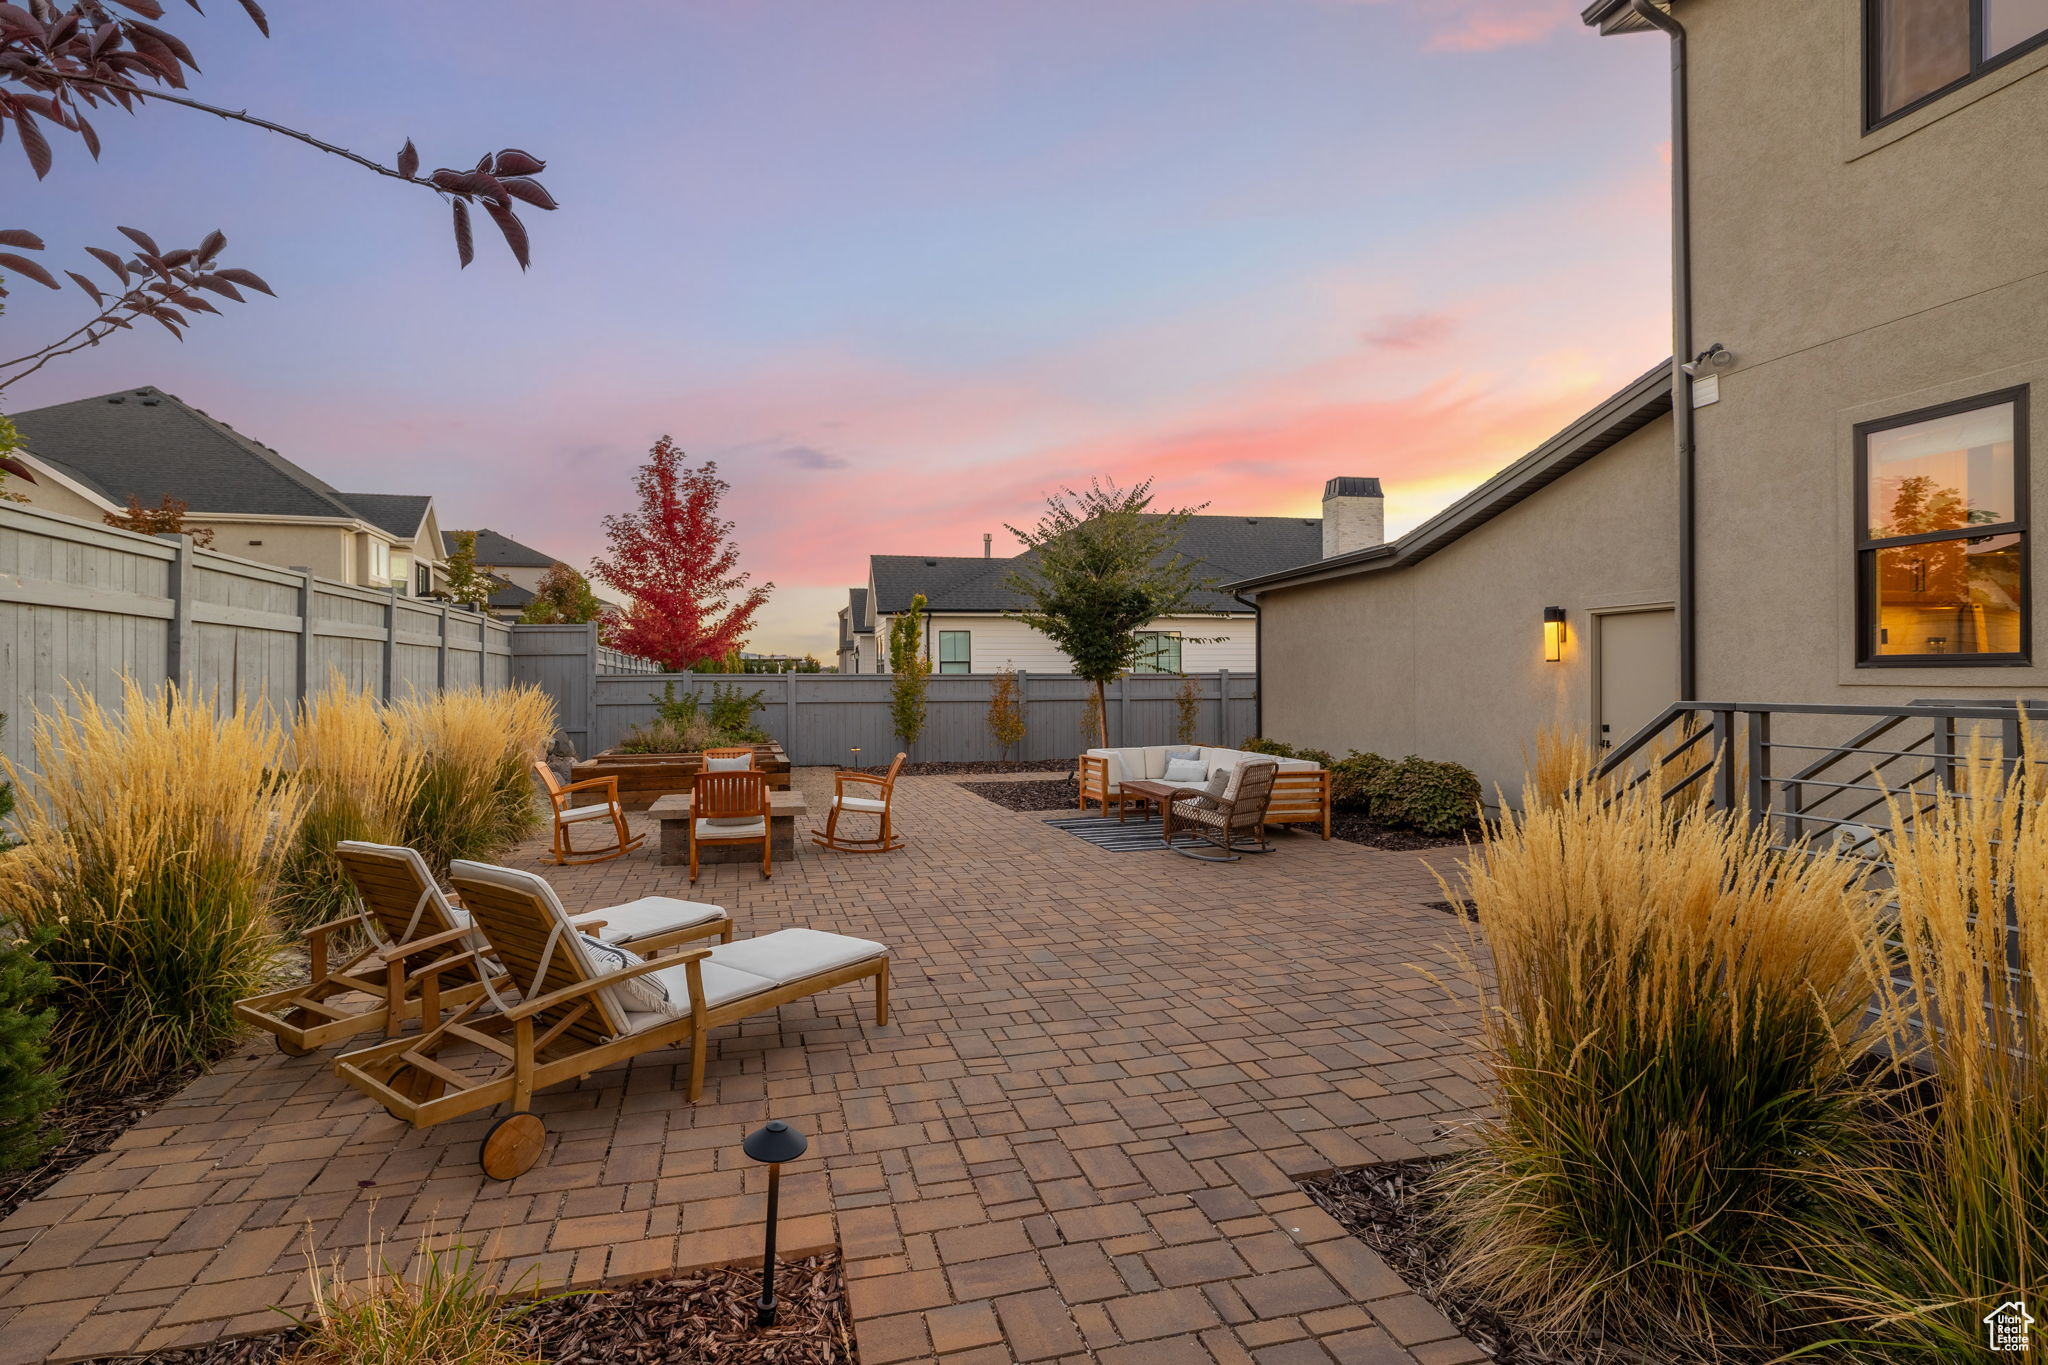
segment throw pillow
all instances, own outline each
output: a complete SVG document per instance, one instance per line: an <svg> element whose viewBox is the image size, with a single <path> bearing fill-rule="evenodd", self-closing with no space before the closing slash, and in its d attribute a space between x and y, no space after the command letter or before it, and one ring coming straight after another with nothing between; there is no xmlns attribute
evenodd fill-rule
<svg viewBox="0 0 2048 1365"><path fill-rule="evenodd" d="M1205 781L1205 766L1199 758L1189 758L1169 757L1162 780L1177 785L1198 786Z"/></svg>
<svg viewBox="0 0 2048 1365"><path fill-rule="evenodd" d="M1196 746L1174 746L1167 748L1165 756L1167 762L1185 759L1199 762L1203 760L1202 750Z"/></svg>
<svg viewBox="0 0 2048 1365"><path fill-rule="evenodd" d="M707 758L705 762L705 772L751 771L753 767L753 756L750 754Z"/></svg>
<svg viewBox="0 0 2048 1365"><path fill-rule="evenodd" d="M681 1013L661 984L644 974L616 984L612 989L620 1004L629 1011L645 1013L650 1012L673 1016ZM626 949L606 943L587 934L578 934L581 945L594 970L601 976L608 976L638 965L646 959Z"/></svg>

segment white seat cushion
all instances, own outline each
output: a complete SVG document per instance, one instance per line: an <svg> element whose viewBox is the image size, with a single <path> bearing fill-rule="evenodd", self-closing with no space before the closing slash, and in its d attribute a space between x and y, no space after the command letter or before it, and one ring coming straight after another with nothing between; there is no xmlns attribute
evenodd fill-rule
<svg viewBox="0 0 2048 1365"><path fill-rule="evenodd" d="M648 896L615 906L584 912L574 917L579 923L594 920L605 920L603 928L596 931L596 937L607 943L618 943L725 919L727 914L721 906L660 896Z"/></svg>
<svg viewBox="0 0 2048 1365"><path fill-rule="evenodd" d="M785 985L888 953L886 945L875 941L804 928L792 928L729 944L719 944L710 950L712 962Z"/></svg>
<svg viewBox="0 0 2048 1365"><path fill-rule="evenodd" d="M838 808L846 811L879 814L889 809L887 802L873 798L845 796L835 798L834 803Z"/></svg>
<svg viewBox="0 0 2048 1365"><path fill-rule="evenodd" d="M609 817L612 813L612 808L609 804L573 808L561 813L558 818L565 823L574 822L603 817Z"/></svg>
<svg viewBox="0 0 2048 1365"><path fill-rule="evenodd" d="M700 840L763 838L768 834L767 821L762 819L739 821L720 819L699 819L695 821L695 836Z"/></svg>
<svg viewBox="0 0 2048 1365"><path fill-rule="evenodd" d="M736 1000L772 989L776 983L751 973L727 967L711 961L701 961L699 965L705 1009L713 1009ZM679 965L647 974L647 979L659 983L667 993L672 1013L656 1012L632 1012L627 1017L628 1032L636 1032L671 1020L690 1011L690 998L686 965Z"/></svg>

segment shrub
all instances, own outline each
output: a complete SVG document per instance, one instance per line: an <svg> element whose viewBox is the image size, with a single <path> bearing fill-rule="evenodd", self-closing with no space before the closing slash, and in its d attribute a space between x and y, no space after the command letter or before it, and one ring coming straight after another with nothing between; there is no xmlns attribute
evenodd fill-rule
<svg viewBox="0 0 2048 1365"><path fill-rule="evenodd" d="M769 742L770 737L752 722L752 714L765 708L763 690L746 691L739 683L712 685L708 706L709 722L722 740L732 744Z"/></svg>
<svg viewBox="0 0 2048 1365"><path fill-rule="evenodd" d="M1710 1356L1733 1339L1769 1340L1780 1318L1756 1268L1780 1262L1821 1208L1817 1191L1867 1153L1866 1089L1850 1069L1871 987L1860 946L1869 921L1844 910L1868 905L1854 872L1828 860L1774 854L1768 829L1696 807L1674 815L1641 790L1608 800L1590 792L1507 815L1468 868L1466 885L1497 974L1497 1003L1486 1014L1483 1037L1496 1116L1478 1125L1479 1150L1454 1162L1440 1181L1455 1255L1448 1282L1544 1333L1598 1335L1662 1361Z"/></svg>
<svg viewBox="0 0 2048 1365"><path fill-rule="evenodd" d="M700 718L682 725L663 717L634 727L616 745L618 752L636 754L667 754L700 753L708 748L717 747L720 738L707 721Z"/></svg>
<svg viewBox="0 0 2048 1365"><path fill-rule="evenodd" d="M284 738L265 717L244 711L222 716L211 702L171 688L147 694L130 682L117 712L74 690L71 713L39 717L34 738L39 778L23 789L22 845L4 860L7 917L48 934L42 953L54 977L51 1049L59 1064L110 1086L210 1061L236 1036L232 1002L261 990L279 946L271 919L278 870L297 834L306 798L287 764Z"/></svg>
<svg viewBox="0 0 2048 1365"><path fill-rule="evenodd" d="M1979 749L1962 766L1967 799L1893 802L1892 820L1905 834L1885 840L1893 868L1895 925L1866 939L1867 969L1889 987L1880 995L1880 1028L1890 1056L1921 1058L1933 1083L1900 1109L1897 1159L1863 1173L1852 1183L1864 1216L1821 1257L1831 1286L1819 1295L1830 1319L1853 1323L1893 1358L1973 1360L1986 1353L1985 1315L2009 1299L2023 1299L2035 1313L2048 1293L2048 1067L2048 1006L2039 987L2048 972L2048 814L2039 773L2006 773ZM1922 806L1908 823L1899 805Z"/></svg>
<svg viewBox="0 0 2048 1365"><path fill-rule="evenodd" d="M680 729L688 728L700 721L702 701L694 689L679 696L675 693L673 681L664 682L661 695L657 697L650 695L660 720Z"/></svg>
<svg viewBox="0 0 2048 1365"><path fill-rule="evenodd" d="M48 934L0 922L0 1173L28 1166L50 1146L55 1136L45 1131L41 1116L60 1099L59 1085L47 1067L46 1042L56 1014L45 1002L55 981L36 953Z"/></svg>
<svg viewBox="0 0 2048 1365"><path fill-rule="evenodd" d="M1258 737L1246 738L1238 747L1241 751L1266 755L1281 758L1296 758L1300 756L1293 747L1279 741Z"/></svg>
<svg viewBox="0 0 2048 1365"><path fill-rule="evenodd" d="M1176 717L1175 738L1176 744L1191 745L1196 742L1199 724L1201 705L1199 682L1194 676L1187 676L1175 696Z"/></svg>
<svg viewBox="0 0 2048 1365"><path fill-rule="evenodd" d="M1371 804L1369 792L1391 762L1379 754L1354 750L1348 751L1346 758L1327 764L1331 772L1331 800L1333 809L1364 813L1370 810Z"/></svg>
<svg viewBox="0 0 2048 1365"><path fill-rule="evenodd" d="M1468 828L1477 818L1482 789L1474 772L1460 764L1447 761L1433 761L1410 755L1397 762L1384 761L1363 792L1375 819L1390 826L1413 829L1430 835L1447 836Z"/></svg>
<svg viewBox="0 0 2048 1365"><path fill-rule="evenodd" d="M1017 676L1014 670L1003 668L992 675L986 721L989 732L1000 753L1006 755L1026 738L1026 728Z"/></svg>
<svg viewBox="0 0 2048 1365"><path fill-rule="evenodd" d="M437 875L444 875L452 859L490 860L539 826L531 765L548 747L557 726L552 701L536 687L524 686L487 692L473 687L410 698L394 707L394 730L422 762L422 777L405 821L405 841L420 852Z"/></svg>
<svg viewBox="0 0 2048 1365"><path fill-rule="evenodd" d="M289 761L308 793L307 813L280 872L279 907L287 922L301 928L333 919L354 899L353 886L334 857L335 844L345 839L397 844L408 838L408 816L423 780L423 757L391 732L388 710L369 692L350 688L337 673L323 691L305 703L292 734Z"/></svg>
<svg viewBox="0 0 2048 1365"><path fill-rule="evenodd" d="M545 1300L530 1297L525 1303L503 1306L494 1292L491 1276L478 1267L475 1250L464 1243L437 1249L424 1240L415 1256L421 1271L410 1279L380 1253L362 1282L352 1282L337 1264L326 1275L309 1266L313 1319L302 1323L308 1338L291 1359L294 1365L532 1365L534 1357L524 1346L518 1320Z"/></svg>

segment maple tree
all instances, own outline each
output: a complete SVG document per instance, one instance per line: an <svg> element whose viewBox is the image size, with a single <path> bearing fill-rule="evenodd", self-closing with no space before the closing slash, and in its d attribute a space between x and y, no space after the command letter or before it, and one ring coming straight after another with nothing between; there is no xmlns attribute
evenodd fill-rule
<svg viewBox="0 0 2048 1365"><path fill-rule="evenodd" d="M529 236L513 208L516 202L549 211L558 205L537 179L547 163L516 147L485 154L469 169L442 168L422 176L419 152L409 138L390 165L241 109L213 105L182 94L199 63L183 39L152 22L165 16L159 0L23 0L17 4L0 0L0 142L11 128L38 180L48 175L56 157L44 125L75 134L96 159L102 144L87 112L112 107L132 114L153 103L173 105L281 135L389 178L430 189L450 205L457 255L464 268L474 259L470 209L478 206L494 222L522 270L530 264ZM100 311L67 337L0 365L0 386L147 316L180 337L193 312L219 312L198 290L238 302L238 286L272 292L255 276L216 263L225 237L214 231L197 247L162 251L145 233L122 227L143 252L132 263L99 248L87 249L120 280L121 292L111 298L87 277L66 271ZM62 287L46 269L13 251L0 251L0 265L55 290ZM42 240L23 229L0 230L0 246L40 251ZM248 16L267 37L268 18L255 0L239 0Z"/></svg>
<svg viewBox="0 0 2048 1365"><path fill-rule="evenodd" d="M214 531L209 528L191 528L186 523L190 505L184 500L165 493L157 507L144 507L137 496L130 494L125 512L104 514L103 521L108 525L147 535L189 535L196 546L209 547L214 543Z"/></svg>
<svg viewBox="0 0 2048 1365"><path fill-rule="evenodd" d="M666 434L652 448L635 481L639 508L602 519L611 554L593 561L593 576L626 596L630 604L624 611L608 611L603 619L607 642L616 649L661 663L668 671L683 671L699 660L724 656L740 647L774 585L749 586L750 575L738 570L738 548L729 541L734 525L716 515L728 484L717 477L715 461L693 468Z"/></svg>

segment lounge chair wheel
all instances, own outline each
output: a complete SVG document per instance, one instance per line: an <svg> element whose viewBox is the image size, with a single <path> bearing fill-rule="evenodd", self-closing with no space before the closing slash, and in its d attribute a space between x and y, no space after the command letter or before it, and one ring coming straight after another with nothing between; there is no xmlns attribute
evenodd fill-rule
<svg viewBox="0 0 2048 1365"><path fill-rule="evenodd" d="M545 1140L545 1125L539 1117L529 1112L518 1112L497 1121L482 1140L479 1162L488 1178L501 1181L510 1180L532 1168L540 1156Z"/></svg>
<svg viewBox="0 0 2048 1365"><path fill-rule="evenodd" d="M274 1036L278 1051L289 1057L298 1057L307 1055L315 1049L289 1042L281 1033ZM315 1022L312 1015L308 1010L296 1009L287 1013L284 1017L284 1022L293 1027L302 1029Z"/></svg>

